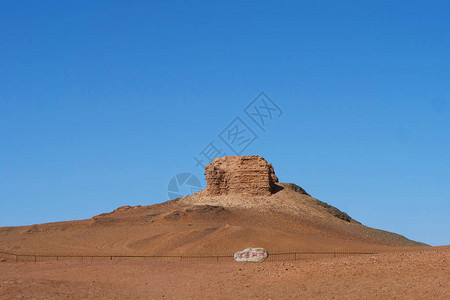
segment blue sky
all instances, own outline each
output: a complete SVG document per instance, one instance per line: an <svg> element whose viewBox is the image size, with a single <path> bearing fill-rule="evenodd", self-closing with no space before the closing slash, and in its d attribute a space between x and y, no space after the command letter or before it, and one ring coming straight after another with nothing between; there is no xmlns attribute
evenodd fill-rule
<svg viewBox="0 0 450 300"><path fill-rule="evenodd" d="M339 208L366 225L395 232L434 245L450 244L450 171L450 39L449 2L445 1L241 1L72 1L0 1L0 226L18 225L88 218L124 205L147 205L168 200L167 186L173 176L185 172L195 174L205 186L202 168L196 167L194 158L212 141L228 154L233 154L218 136L237 116L259 137L241 153L261 155L273 164L280 181L296 183L318 198ZM284 112L268 120L264 132L245 113L243 109L263 91Z"/></svg>

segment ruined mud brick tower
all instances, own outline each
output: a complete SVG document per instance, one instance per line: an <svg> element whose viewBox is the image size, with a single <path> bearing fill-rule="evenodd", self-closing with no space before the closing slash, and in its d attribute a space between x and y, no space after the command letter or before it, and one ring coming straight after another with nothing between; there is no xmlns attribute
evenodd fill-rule
<svg viewBox="0 0 450 300"><path fill-rule="evenodd" d="M207 183L206 194L210 196L239 194L253 196L270 196L274 191L275 187L274 183L279 181L271 164L267 162L264 158L256 155L249 156L227 156L219 158L215 158L212 163L208 164L205 168L205 174Z"/></svg>

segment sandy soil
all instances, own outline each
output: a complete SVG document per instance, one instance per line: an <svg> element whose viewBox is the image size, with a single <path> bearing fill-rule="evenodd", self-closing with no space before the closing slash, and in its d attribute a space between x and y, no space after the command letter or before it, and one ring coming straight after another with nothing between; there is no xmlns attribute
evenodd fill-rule
<svg viewBox="0 0 450 300"><path fill-rule="evenodd" d="M121 207L112 212L99 215L87 220L62 222L16 227L0 227L0 299L163 299L234 299L238 298L283 299L300 298L355 299L390 298L413 299L450 299L449 288L448 248L429 247L396 234L367 227L335 208L307 195L292 190L280 183L278 192L268 197L204 197L201 192L187 197L149 206ZM229 255L248 247L263 247L273 254L265 263L257 264L228 261L210 262L165 262L104 259L62 261L14 262L14 256L2 252L18 254L77 255ZM374 252L395 251L390 253L286 262L273 261L276 252L301 251L365 251ZM2 254L7 261L2 262Z"/></svg>
<svg viewBox="0 0 450 300"><path fill-rule="evenodd" d="M120 299L187 299L191 298L226 299L247 298L270 299L289 299L293 298L312 299L450 299L450 272L448 264L450 247L431 247L428 251L396 253L388 253L324 259L309 261L249 263L214 263L158 262L106 261L20 263L0 262L0 299L83 299L87 298Z"/></svg>
<svg viewBox="0 0 450 300"><path fill-rule="evenodd" d="M17 227L0 227L0 251L18 254L80 254L87 255L92 254L169 255L232 255L237 251L250 247L264 247L270 252L301 251L369 251L383 248L425 246L397 234L371 228L363 225L353 219L345 219L346 215L335 208L328 206L316 199L280 186L280 191L268 197L245 198L234 196L203 197L202 192L183 198L149 206L121 207L112 212L99 215L87 220L60 222Z"/></svg>

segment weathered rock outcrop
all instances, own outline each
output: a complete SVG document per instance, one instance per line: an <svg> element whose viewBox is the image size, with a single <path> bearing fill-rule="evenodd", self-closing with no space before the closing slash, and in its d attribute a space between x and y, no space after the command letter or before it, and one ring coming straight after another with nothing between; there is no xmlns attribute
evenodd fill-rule
<svg viewBox="0 0 450 300"><path fill-rule="evenodd" d="M279 181L271 164L267 162L264 158L256 155L249 156L227 156L219 158L215 158L212 163L208 164L205 168L206 181L207 181L206 195L213 196L219 195L240 194L254 196L270 196L274 191L275 187L274 183Z"/></svg>

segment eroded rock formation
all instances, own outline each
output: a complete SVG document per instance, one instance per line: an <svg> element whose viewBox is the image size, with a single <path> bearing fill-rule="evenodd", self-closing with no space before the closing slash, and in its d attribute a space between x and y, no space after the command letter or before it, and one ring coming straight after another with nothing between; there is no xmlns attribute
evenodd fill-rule
<svg viewBox="0 0 450 300"><path fill-rule="evenodd" d="M254 196L269 196L274 192L275 184L278 180L274 172L273 166L262 157L255 155L249 156L227 156L219 158L215 158L212 163L208 164L205 168L205 172L207 184L206 194L212 196L234 194L240 194Z"/></svg>

